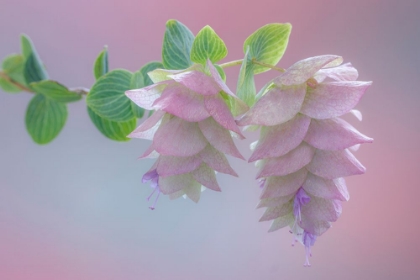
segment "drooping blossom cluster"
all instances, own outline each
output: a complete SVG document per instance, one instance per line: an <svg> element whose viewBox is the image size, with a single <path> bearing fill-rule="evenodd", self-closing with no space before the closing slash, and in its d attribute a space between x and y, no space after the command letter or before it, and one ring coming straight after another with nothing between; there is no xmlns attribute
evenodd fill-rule
<svg viewBox="0 0 420 280"><path fill-rule="evenodd" d="M157 192L155 203L149 208L154 209L160 193L168 195L173 199L183 196L198 202L203 187L217 191L221 191L215 176L215 171L236 176L236 172L232 169L227 160L225 154L244 159L234 144L231 134L243 138L231 112L230 106L234 106L237 114L244 114L248 109L247 105L231 92L212 63L208 61L205 67L196 63L190 68L178 71L158 69L148 74L155 84L144 88L127 91L126 95L139 106L148 110L155 110L153 114L128 136L134 138L140 138L152 140L152 144L140 158L158 158L150 170L143 175L143 182L150 181L153 191L148 200Z"/></svg>
<svg viewBox="0 0 420 280"><path fill-rule="evenodd" d="M372 139L362 134L348 123L339 117L347 113L352 113L361 119L361 113L353 109L372 82L356 81L359 72L349 63L343 65L341 56L326 55L300 60L266 86L256 103L237 123L242 126L255 125L261 127L260 139L251 145L253 152L249 160L251 162L256 161L259 171L257 175L262 191L258 207L267 207L260 221L273 220L269 232L290 225L290 232L294 234L294 243L297 239L305 246L306 254L305 267L310 265L308 258L317 237L324 233L339 216L342 210L340 203L349 199L347 188L343 177L365 173L365 168L350 151L363 143L371 143Z"/></svg>

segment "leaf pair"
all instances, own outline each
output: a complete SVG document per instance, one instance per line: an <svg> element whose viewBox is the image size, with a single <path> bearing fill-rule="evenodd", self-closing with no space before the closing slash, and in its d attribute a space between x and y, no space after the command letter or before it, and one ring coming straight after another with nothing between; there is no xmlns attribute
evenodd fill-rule
<svg viewBox="0 0 420 280"><path fill-rule="evenodd" d="M126 70L119 69L108 72L108 53L106 49L101 52L96 60L94 67L94 74L97 81L93 86L87 98L88 109L88 113L93 123L102 134L110 139L117 141L128 141L127 135L136 128L137 118L142 118L144 114L144 109L137 106L125 96L125 91L135 88L140 88L153 83L147 75L147 73L157 68L164 68L160 62L152 62L147 64L134 74Z"/></svg>
<svg viewBox="0 0 420 280"><path fill-rule="evenodd" d="M176 70L181 69L185 69L191 66L194 62L205 65L208 59L215 63L225 58L228 52L226 45L210 26L205 26L195 37L189 29L185 25L178 21L174 20L169 20L166 25L166 29L162 49L162 58L163 64L166 69L171 69Z"/></svg>

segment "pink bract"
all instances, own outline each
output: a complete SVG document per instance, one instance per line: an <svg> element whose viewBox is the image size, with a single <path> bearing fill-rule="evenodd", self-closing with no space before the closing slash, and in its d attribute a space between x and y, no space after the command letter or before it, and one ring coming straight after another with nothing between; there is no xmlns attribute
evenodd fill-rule
<svg viewBox="0 0 420 280"><path fill-rule="evenodd" d="M294 64L272 82L256 103L237 123L241 125L261 125L260 139L253 147L253 153L248 161L256 161L259 168L257 177L263 185L259 207L268 207L259 221L273 220L270 232L289 225L296 241L297 239L305 246L306 254L305 266L310 266L308 258L311 254L310 249L317 237L326 231L341 213L341 202L349 199L347 188L343 177L353 175L364 174L365 167L356 159L349 149L365 143L370 143L374 140L365 136L339 117L350 112L361 120L361 113L353 109L372 82L357 82L358 71L349 63L341 65L342 57L332 55L323 55L302 60Z"/></svg>

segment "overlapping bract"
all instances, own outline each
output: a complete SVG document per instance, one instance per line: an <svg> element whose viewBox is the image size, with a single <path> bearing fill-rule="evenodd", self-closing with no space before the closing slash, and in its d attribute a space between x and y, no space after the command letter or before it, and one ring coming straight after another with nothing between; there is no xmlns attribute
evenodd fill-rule
<svg viewBox="0 0 420 280"><path fill-rule="evenodd" d="M139 106L148 110L155 110L155 112L135 130L128 136L134 138L140 138L152 140L152 144L140 158L158 157L155 163L143 177L143 182L150 181L153 188L158 192L169 196L173 199L185 195L195 202L199 201L202 186L217 191L221 191L215 176L215 171L237 176L236 172L231 168L224 154L243 159L233 142L231 133L243 138L229 107L231 103L238 110L238 114L242 114L249 110L247 106L232 93L223 81L212 63L208 61L206 69L201 65L197 64L188 69L176 71L158 69L148 74L156 84L140 89L127 91L126 95ZM154 205L150 208L154 209Z"/></svg>
<svg viewBox="0 0 420 280"><path fill-rule="evenodd" d="M242 126L251 125L261 126L260 139L252 145L253 153L250 158L250 162L256 161L259 168L257 176L262 187L261 200L257 207L268 207L259 221L273 220L270 232L289 225L294 236L305 245L308 258L310 254L310 247L314 244L316 237L324 233L339 216L342 210L340 202L350 199L343 177L365 173L365 169L349 150L363 143L369 143L373 140L357 131L354 127L339 117L350 112L372 83L356 81L359 73L349 63L341 65L342 57L326 55L305 59L294 64L267 86L263 95L250 110L237 123ZM360 112L353 111L357 116L361 116ZM310 265L307 259L305 265Z"/></svg>

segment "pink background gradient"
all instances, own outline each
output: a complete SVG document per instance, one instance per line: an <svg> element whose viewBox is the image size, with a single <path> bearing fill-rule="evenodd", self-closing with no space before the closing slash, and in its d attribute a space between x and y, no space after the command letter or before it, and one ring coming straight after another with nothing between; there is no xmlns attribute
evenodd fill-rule
<svg viewBox="0 0 420 280"><path fill-rule="evenodd" d="M66 126L57 139L49 145L39 146L33 143L25 130L24 114L31 95L26 93L15 95L0 93L0 280L58 279L62 280L201 279L420 279L418 264L420 248L420 187L418 182L420 167L419 83L420 41L420 2L415 0L385 1L318 1L244 0L116 1L0 0L0 57L19 51L19 34L25 33L31 36L52 78L70 86L91 86L93 82L92 65L96 56L105 44L109 46L111 68L126 68L133 71L152 60L160 60L161 47L166 20L174 18L181 21L195 33L208 23L223 38L230 52L225 61L243 58L242 45L247 36L264 24L275 22L291 22L293 27L288 49L279 66L287 67L298 60L315 55L340 54L360 71L360 80L372 80L373 84L357 107L364 115L364 122L350 121L362 132L374 138L374 144L364 146L355 154L367 168L367 174L346 179L352 199L345 204L342 216L326 234L319 238L313 249L312 268L303 268L304 250L302 246L290 247L292 238L287 229L268 234L269 223L258 223L262 209L255 210L259 194L254 178L256 171L251 164L229 158L240 178L219 175L223 193L205 191L199 204L181 199L172 202L166 197L160 199L157 210L151 212L145 199L151 189L139 180L153 162L135 160L148 146L148 141L134 140L128 143L117 143L106 139L98 132L89 119L84 101L69 105L69 118ZM258 136L248 132L248 139L238 143L244 155L249 158L248 144ZM235 88L238 68L228 69L228 86ZM258 75L257 83L258 89L276 73Z"/></svg>

